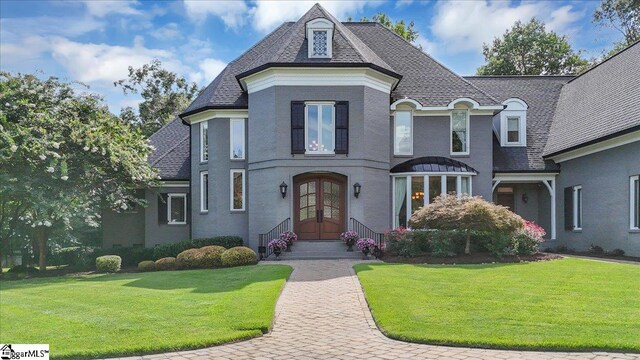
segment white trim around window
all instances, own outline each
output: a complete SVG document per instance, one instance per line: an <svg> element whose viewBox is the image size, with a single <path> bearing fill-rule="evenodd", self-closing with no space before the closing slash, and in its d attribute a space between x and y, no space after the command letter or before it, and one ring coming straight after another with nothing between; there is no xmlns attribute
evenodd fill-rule
<svg viewBox="0 0 640 360"><path fill-rule="evenodd" d="M168 193L167 196L167 223L170 225L185 225L187 216L187 193ZM181 198L183 202L183 218L180 222L180 219L173 220L171 215L172 213L172 202L173 198Z"/></svg>
<svg viewBox="0 0 640 360"><path fill-rule="evenodd" d="M629 195L630 203L630 230L636 231L640 230L640 175L630 177Z"/></svg>
<svg viewBox="0 0 640 360"><path fill-rule="evenodd" d="M230 160L245 160L245 119L233 118L235 119L230 119Z"/></svg>
<svg viewBox="0 0 640 360"><path fill-rule="evenodd" d="M583 200L582 185L573 186L573 230L578 231L582 230L583 224Z"/></svg>
<svg viewBox="0 0 640 360"><path fill-rule="evenodd" d="M450 114L450 151L451 155L470 155L470 118L468 110L452 110ZM454 151L453 146L454 139L453 136L454 129L453 127L454 121L454 117L456 113L464 113L465 117L465 138L462 142L463 147L462 151Z"/></svg>
<svg viewBox="0 0 640 360"><path fill-rule="evenodd" d="M230 210L235 212L236 211L244 211L246 202L246 178L244 169L232 169L230 172ZM241 178L241 183L240 188L236 188L235 177L236 174L240 174ZM236 206L236 194L239 189L240 195L241 206Z"/></svg>
<svg viewBox="0 0 640 360"><path fill-rule="evenodd" d="M521 116L517 116L513 115L514 116L506 116L505 132L504 137L505 135L505 146L518 146L523 145L524 142L522 138L523 132L523 121ZM517 138L514 142L509 140L509 133L512 131L517 131ZM510 130L510 126L512 121L517 121L515 130Z"/></svg>
<svg viewBox="0 0 640 360"><path fill-rule="evenodd" d="M201 213L207 213L209 209L209 182L208 171L200 171L200 205L201 203L200 209Z"/></svg>
<svg viewBox="0 0 640 360"><path fill-rule="evenodd" d="M326 102L305 102L305 154L310 155L335 155L335 102ZM310 144L309 133L311 128L309 125L309 109L314 106L317 107L316 129L317 133L317 143L314 141ZM328 139L324 137L323 126L323 109L330 109L331 113L331 123L330 127L331 133Z"/></svg>
<svg viewBox="0 0 640 360"><path fill-rule="evenodd" d="M209 148L208 143L208 121L204 121L200 123L200 161L203 162L207 162L208 160L208 152Z"/></svg>
<svg viewBox="0 0 640 360"><path fill-rule="evenodd" d="M398 156L409 156L413 155L413 116L412 111L403 111L397 110L394 115L394 155ZM408 121L408 135L404 129L404 136L408 137L409 146L408 149L403 149L401 145L401 139L399 139L400 131L398 130L400 126L405 127L407 126L407 124L398 124L399 120L406 123Z"/></svg>

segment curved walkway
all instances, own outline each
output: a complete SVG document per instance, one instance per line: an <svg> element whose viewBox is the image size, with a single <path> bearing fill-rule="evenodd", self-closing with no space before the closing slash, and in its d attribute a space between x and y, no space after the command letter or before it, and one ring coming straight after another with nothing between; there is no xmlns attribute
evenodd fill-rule
<svg viewBox="0 0 640 360"><path fill-rule="evenodd" d="M639 354L542 352L494 350L414 344L389 339L378 330L366 303L361 287L352 267L358 261L342 260L308 260L281 262L292 266L294 270L278 301L273 329L269 334L250 340L197 350L144 356L135 359L351 359L536 359L640 359Z"/></svg>

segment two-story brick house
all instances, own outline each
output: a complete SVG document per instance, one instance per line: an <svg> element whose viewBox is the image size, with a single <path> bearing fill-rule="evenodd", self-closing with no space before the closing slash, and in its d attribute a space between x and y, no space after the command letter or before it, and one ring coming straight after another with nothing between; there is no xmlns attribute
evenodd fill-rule
<svg viewBox="0 0 640 360"><path fill-rule="evenodd" d="M572 241L577 249L592 243L640 254L637 176L640 172L640 72L638 43L578 78L566 76L461 77L378 23L340 22L317 4L296 22L284 23L228 65L178 118L150 138L156 149L149 161L160 170L164 186L145 193L149 206L134 213L104 215L104 246L154 245L183 239L239 234L251 248L258 248L258 236L283 223L305 240L337 239L339 234L359 222L379 233L396 226L406 226L411 213L441 194L451 192L478 195L507 206L528 219L542 224L553 244ZM602 212L619 211L622 219L614 230L588 232L607 218L589 207L600 207L613 200ZM581 144L598 145L601 138L608 142L603 160L590 160L599 150L580 154ZM609 107L628 110L615 113L625 118L607 126ZM587 193L588 177L601 176L598 189ZM611 197L601 185L624 183ZM616 83L599 90L599 81ZM617 146L618 133L626 138ZM585 124L590 131L579 131Z"/></svg>

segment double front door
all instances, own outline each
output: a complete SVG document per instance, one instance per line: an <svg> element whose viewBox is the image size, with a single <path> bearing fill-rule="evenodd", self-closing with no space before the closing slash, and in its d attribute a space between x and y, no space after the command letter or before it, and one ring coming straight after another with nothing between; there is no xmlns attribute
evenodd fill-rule
<svg viewBox="0 0 640 360"><path fill-rule="evenodd" d="M331 175L308 175L299 177L294 180L295 187L294 196L294 229L300 240L338 240L345 227L345 182L342 177Z"/></svg>

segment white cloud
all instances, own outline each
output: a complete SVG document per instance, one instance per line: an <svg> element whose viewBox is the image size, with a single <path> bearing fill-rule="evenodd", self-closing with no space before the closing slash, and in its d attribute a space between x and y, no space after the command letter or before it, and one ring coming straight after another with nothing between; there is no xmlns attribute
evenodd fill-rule
<svg viewBox="0 0 640 360"><path fill-rule="evenodd" d="M103 17L110 14L129 15L142 15L141 11L137 10L134 6L138 5L138 1L134 0L95 0L85 0L83 2L86 7L89 14L98 17Z"/></svg>
<svg viewBox="0 0 640 360"><path fill-rule="evenodd" d="M199 66L200 72L191 72L189 75L190 80L200 84L205 85L209 84L227 65L227 63L221 60L212 58L208 58L200 62Z"/></svg>
<svg viewBox="0 0 640 360"><path fill-rule="evenodd" d="M490 43L494 37L500 36L518 20L525 22L535 16L548 23L548 29L558 31L564 30L584 15L578 12L573 12L571 4L557 9L553 9L554 2L525 2L513 7L510 2L484 0L480 1L450 2L440 1L435 7L436 12L433 17L431 31L450 53L474 50L480 51L483 43Z"/></svg>
<svg viewBox="0 0 640 360"><path fill-rule="evenodd" d="M434 56L436 49L437 44L427 39L422 35L421 34L415 42L415 45L420 46L421 46L423 51L428 54L432 56Z"/></svg>
<svg viewBox="0 0 640 360"><path fill-rule="evenodd" d="M570 27L573 25L585 15L585 11L573 11L573 7L570 5L566 5L552 11L549 18L546 23L547 29L557 32L560 34L572 35L576 30L575 27Z"/></svg>
<svg viewBox="0 0 640 360"><path fill-rule="evenodd" d="M182 35L177 23L169 23L157 29L153 29L150 33L150 35L159 40L167 41L168 40L173 40L182 37Z"/></svg>
<svg viewBox="0 0 640 360"><path fill-rule="evenodd" d="M186 12L189 18L197 22L201 22L205 20L208 15L212 15L221 18L224 23L227 27L236 29L244 25L247 13L249 9L244 1L207 1L185 0L184 4Z"/></svg>
<svg viewBox="0 0 640 360"><path fill-rule="evenodd" d="M265 32L269 31L286 21L296 21L310 9L315 3L319 3L329 12L338 19L342 20L350 15L355 17L356 13L360 12L369 4L377 5L376 2L368 1L324 1L313 0L311 1L292 1L284 3L279 1L257 1L255 5L251 10L253 17L253 25L257 30Z"/></svg>
<svg viewBox="0 0 640 360"><path fill-rule="evenodd" d="M0 20L0 32L2 35L2 42L14 40L7 37L10 36L18 36L40 35L45 36L58 35L72 37L83 35L90 32L103 30L107 23L91 17L65 17L38 16L34 17L6 18Z"/></svg>

